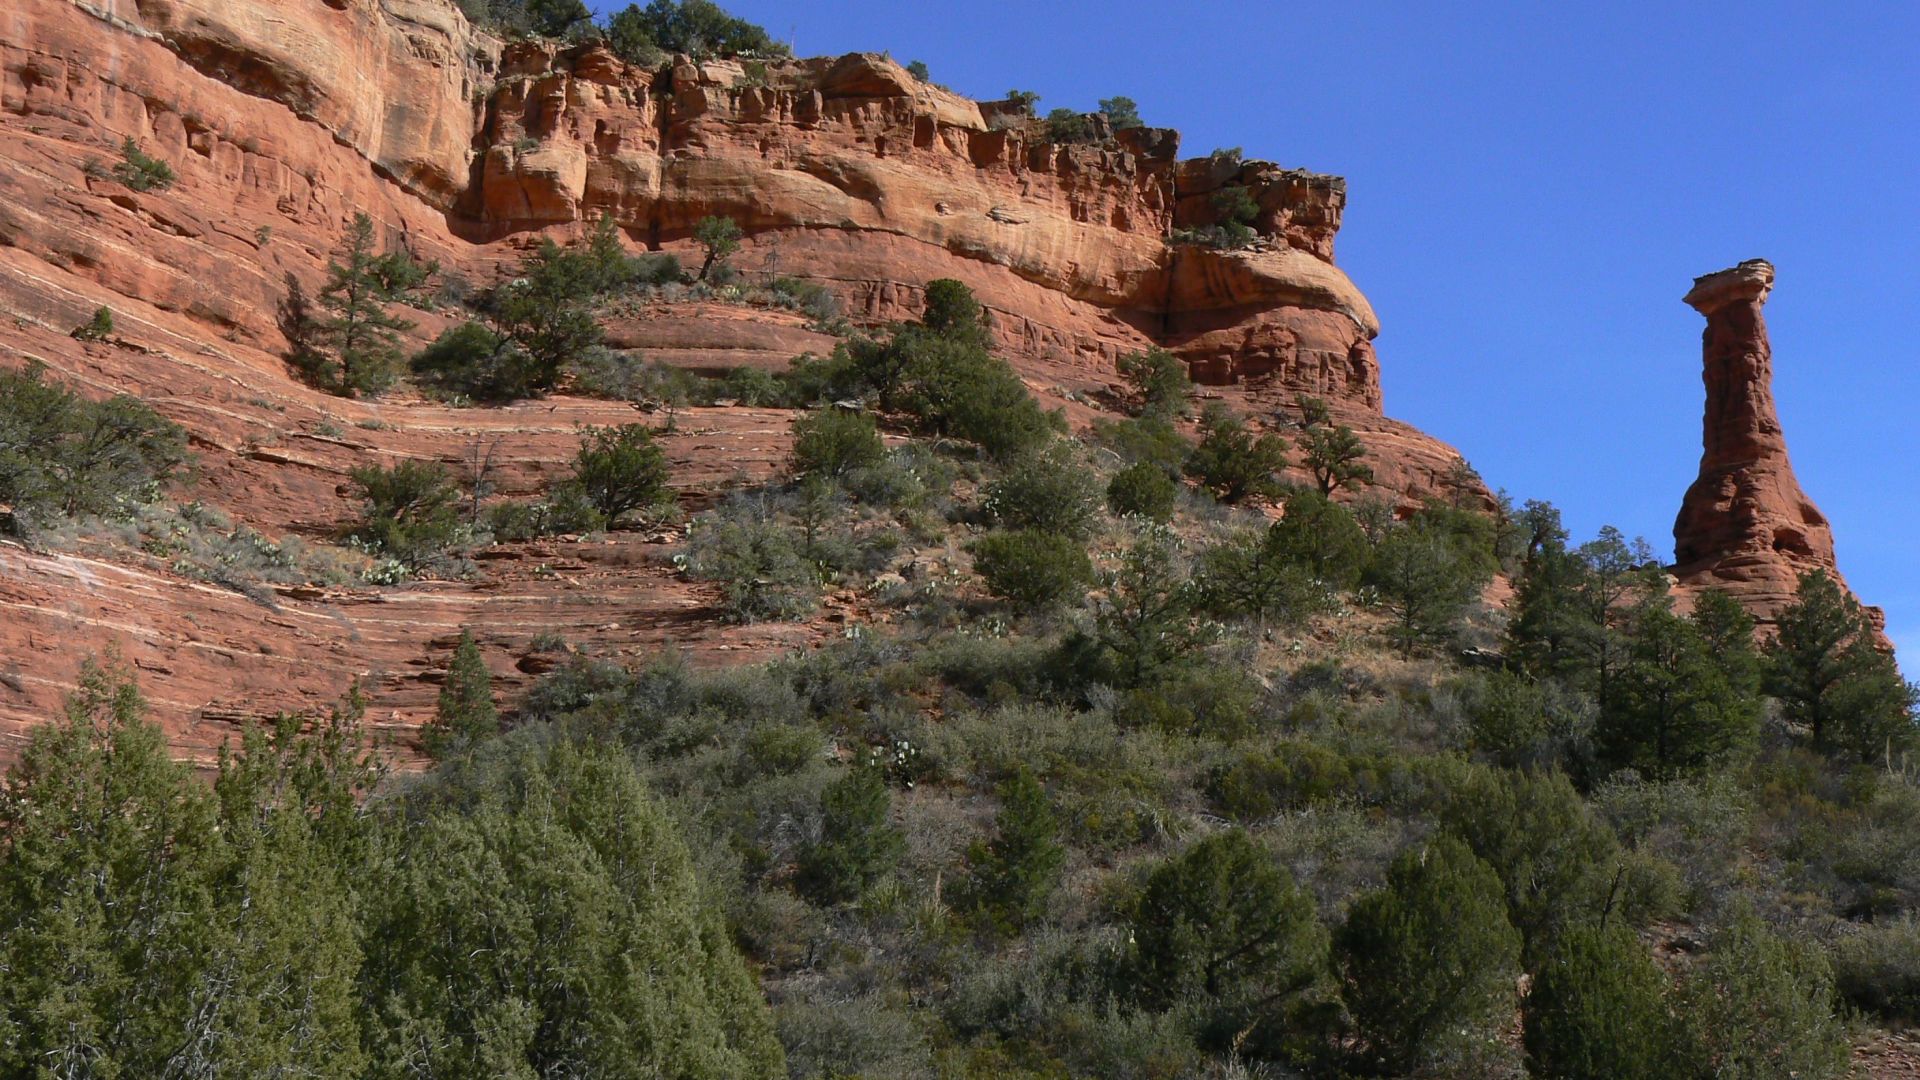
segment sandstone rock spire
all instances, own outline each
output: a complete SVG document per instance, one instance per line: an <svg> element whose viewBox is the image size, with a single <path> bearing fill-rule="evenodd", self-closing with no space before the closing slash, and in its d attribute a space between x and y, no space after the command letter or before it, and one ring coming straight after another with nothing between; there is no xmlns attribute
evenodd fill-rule
<svg viewBox="0 0 1920 1080"><path fill-rule="evenodd" d="M1683 300L1707 318L1703 342L1705 405L1700 473L1687 492L1674 527L1676 558L1674 573L1684 588L1718 587L1730 593L1764 624L1794 600L1799 574L1822 567L1838 578L1832 532L1827 519L1802 489L1793 472L1771 389L1772 355L1762 309L1774 282L1775 269L1768 261L1755 259L1697 279Z"/></svg>

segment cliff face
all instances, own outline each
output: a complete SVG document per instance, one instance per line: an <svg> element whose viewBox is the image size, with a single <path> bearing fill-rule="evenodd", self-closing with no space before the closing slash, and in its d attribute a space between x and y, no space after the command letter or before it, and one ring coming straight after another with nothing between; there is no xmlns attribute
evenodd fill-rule
<svg viewBox="0 0 1920 1080"><path fill-rule="evenodd" d="M271 536L324 534L351 514L344 476L359 464L425 457L456 465L482 445L507 462L501 494L530 491L563 468L576 424L632 421L626 404L561 398L499 410L459 410L398 396L372 404L328 398L289 378L276 316L290 275L314 287L353 212L370 213L384 237L484 286L542 230L567 235L610 212L634 246L690 253L692 224L708 214L731 214L749 232L739 269L818 280L860 324L915 317L928 279L958 277L993 311L1001 349L1045 400L1111 386L1118 354L1160 343L1184 358L1209 392L1238 400L1258 417L1304 392L1323 396L1361 434L1382 489L1407 501L1446 491L1457 456L1449 447L1383 415L1374 313L1332 257L1346 195L1340 179L1225 158L1181 160L1173 132L1137 129L1102 145L1049 145L1031 119L921 83L882 56L631 68L598 48L507 47L472 29L449 0L23 0L0 10L0 363L40 362L94 393L137 392L190 431L200 466L194 497ZM434 677L460 624L479 624L496 673L511 680L541 666L530 641L552 631L617 655L675 641L709 661L791 647L832 631L829 622L745 631L719 623L707 594L661 568L648 538L621 533L603 544L493 550L474 581L387 589L281 589L267 609L145 559L107 565L74 556L0 548L0 735L48 715L84 655L116 642L134 665L159 674L154 697L184 753L203 753L225 735L218 720L307 705L364 676L378 719L406 727L430 708ZM832 345L789 315L720 304L681 304L616 321L610 338L666 362L709 368L775 362ZM785 459L790 416L763 410L698 411L668 443L687 499L700 501L727 479L768 475ZM1253 250L1223 253L1167 241L1173 230L1211 223L1211 193L1244 184L1260 206ZM180 174L168 191L133 192L104 175L128 135ZM117 343L79 343L66 334L103 304L115 312ZM449 313L412 313L416 345L448 326Z"/></svg>
<svg viewBox="0 0 1920 1080"><path fill-rule="evenodd" d="M1775 268L1764 260L1753 260L1699 278L1683 300L1707 318L1703 342L1705 405L1700 473L1686 494L1674 527L1676 554L1675 575L1684 588L1720 588L1735 597L1764 625L1794 601L1799 575L1819 568L1840 579L1830 524L1795 478L1772 392L1772 354L1762 309L1774 283Z"/></svg>

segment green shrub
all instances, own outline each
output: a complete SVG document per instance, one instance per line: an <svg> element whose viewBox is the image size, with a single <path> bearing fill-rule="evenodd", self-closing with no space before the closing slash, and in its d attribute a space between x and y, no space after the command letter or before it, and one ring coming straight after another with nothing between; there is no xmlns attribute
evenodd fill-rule
<svg viewBox="0 0 1920 1080"><path fill-rule="evenodd" d="M967 904L983 912L993 926L1016 931L1040 915L1057 884L1065 853L1058 841L1059 827L1044 789L1028 770L1020 769L1000 785L997 793L1000 803L992 837L970 844L966 857L968 875L962 894Z"/></svg>
<svg viewBox="0 0 1920 1080"><path fill-rule="evenodd" d="M1269 527L1266 542L1276 556L1303 569L1314 579L1336 590L1350 590L1358 584L1369 557L1367 538L1351 511L1313 490L1299 490L1287 494L1284 517Z"/></svg>
<svg viewBox="0 0 1920 1080"><path fill-rule="evenodd" d="M1536 971L1523 1007L1524 1040L1531 1074L1568 1080L1613 1080L1677 1076L1685 1071L1675 1044L1676 1026L1668 1012L1666 979L1636 935L1616 921L1610 925L1589 924L1569 927Z"/></svg>
<svg viewBox="0 0 1920 1080"><path fill-rule="evenodd" d="M793 530L772 518L765 506L741 500L697 518L689 529L685 568L696 579L718 582L723 589L727 613L737 621L752 622L800 618L813 610L817 602L820 581L818 571L805 554Z"/></svg>
<svg viewBox="0 0 1920 1080"><path fill-rule="evenodd" d="M1095 131L1087 116L1069 108L1057 108L1049 112L1045 119L1046 140L1055 143L1083 143L1095 141Z"/></svg>
<svg viewBox="0 0 1920 1080"><path fill-rule="evenodd" d="M999 477L985 486L982 507L998 526L1011 530L1029 530L1050 533L1069 539L1084 541L1092 532L1099 512L1097 491L1083 467L1066 453L1058 450L1026 456L1010 464Z"/></svg>
<svg viewBox="0 0 1920 1080"><path fill-rule="evenodd" d="M169 164L163 160L145 154L135 139L130 135L125 137L121 148L122 160L112 171L113 177L125 186L136 191L165 190L175 182L176 176Z"/></svg>
<svg viewBox="0 0 1920 1080"><path fill-rule="evenodd" d="M1229 764L1214 767L1205 786L1209 799L1222 814L1235 821L1251 825L1283 812L1291 812L1331 801L1351 790L1353 783L1353 765L1340 752L1315 743L1289 740L1266 752L1253 752Z"/></svg>
<svg viewBox="0 0 1920 1080"><path fill-rule="evenodd" d="M534 369L530 358L510 340L480 322L469 321L447 329L410 361L410 368L423 383L446 394L459 394L480 402L505 402L528 396L534 392Z"/></svg>
<svg viewBox="0 0 1920 1080"><path fill-rule="evenodd" d="M1911 1024L1920 1018L1920 924L1910 915L1891 921L1854 927L1836 943L1832 953L1837 992L1847 1004L1886 1023Z"/></svg>
<svg viewBox="0 0 1920 1080"><path fill-rule="evenodd" d="M393 558L414 574L437 565L467 539L459 514L461 495L450 471L438 462L406 460L390 468L368 466L356 469L350 474L362 504L361 520L347 535L368 550Z"/></svg>
<svg viewBox="0 0 1920 1080"><path fill-rule="evenodd" d="M896 864L904 848L904 835L889 821L890 795L879 769L858 765L825 789L820 802L820 834L801 851L795 881L804 895L822 905L856 900Z"/></svg>
<svg viewBox="0 0 1920 1080"><path fill-rule="evenodd" d="M1845 1023L1835 1014L1834 975L1828 960L1815 945L1787 939L1772 931L1750 907L1742 906L1728 925L1712 939L1706 960L1684 983L1680 1013L1688 1023L1684 1044L1692 1050L1694 1075L1760 1080L1773 1077L1834 1078L1848 1075L1849 1045Z"/></svg>
<svg viewBox="0 0 1920 1080"><path fill-rule="evenodd" d="M46 381L44 366L32 362L22 370L0 371L0 505L12 507L12 528L26 531L56 516L128 517L136 507L158 500L162 489L188 459L186 433L136 398L123 395L89 402L64 386Z"/></svg>
<svg viewBox="0 0 1920 1080"><path fill-rule="evenodd" d="M786 383L775 373L756 367L739 367L729 372L722 382L722 389L715 397L732 399L742 406L753 407L779 406L791 403L792 396Z"/></svg>
<svg viewBox="0 0 1920 1080"><path fill-rule="evenodd" d="M1564 923L1598 919L1606 908L1611 881L1617 867L1618 846L1610 830L1598 820L1562 774L1503 773L1477 769L1456 787L1440 813L1441 822L1493 868L1504 884L1510 919L1522 935L1530 958L1539 956Z"/></svg>
<svg viewBox="0 0 1920 1080"><path fill-rule="evenodd" d="M1201 841L1158 865L1148 876L1129 920L1134 949L1131 977L1135 995L1146 1005L1162 1008L1188 1001L1212 1014L1207 1026L1227 1036L1253 1033L1257 1042L1273 1042L1313 998L1324 978L1329 954L1329 935L1319 921L1311 897L1296 886L1290 874L1241 830L1228 830Z"/></svg>
<svg viewBox="0 0 1920 1080"><path fill-rule="evenodd" d="M834 478L844 477L851 471L876 465L885 457L886 450L873 416L863 413L829 407L812 411L794 423L794 467L798 473Z"/></svg>
<svg viewBox="0 0 1920 1080"><path fill-rule="evenodd" d="M554 486L545 499L533 502L502 503L490 508L486 515L486 529L498 541L520 541L544 536L591 533L605 529L607 521L579 483L568 481Z"/></svg>
<svg viewBox="0 0 1920 1080"><path fill-rule="evenodd" d="M96 309L89 322L76 327L70 333L70 337L83 341L105 341L114 333L114 320L112 312L108 307L103 306Z"/></svg>
<svg viewBox="0 0 1920 1080"><path fill-rule="evenodd" d="M1108 509L1116 516L1138 516L1149 521L1165 523L1172 519L1177 501L1179 486L1162 467L1143 462L1123 468L1110 479L1106 492Z"/></svg>
<svg viewBox="0 0 1920 1080"><path fill-rule="evenodd" d="M1149 464L1160 468L1170 476L1182 474L1194 448L1167 417L1145 415L1120 421L1096 420L1093 427L1093 436L1096 442L1112 450L1130 464Z"/></svg>
<svg viewBox="0 0 1920 1080"><path fill-rule="evenodd" d="M1055 607L1082 595L1093 578L1092 564L1082 544L1059 534L1030 530L991 533L971 543L968 550L989 591L1023 611L1037 611Z"/></svg>
<svg viewBox="0 0 1920 1080"><path fill-rule="evenodd" d="M1286 556L1275 541L1276 535L1271 528L1259 531L1245 531L1226 539L1200 554L1198 574L1200 587L1209 609L1223 616L1249 618L1291 627L1333 607L1335 600L1325 585L1315 580L1307 569Z"/></svg>
<svg viewBox="0 0 1920 1080"><path fill-rule="evenodd" d="M1424 1065L1444 1065L1481 1056L1496 1039L1514 1003L1521 941L1507 917L1500 877L1460 841L1443 835L1396 858L1384 887L1356 900L1336 940L1345 986L1344 997L1370 1056L1400 1074Z"/></svg>
<svg viewBox="0 0 1920 1080"><path fill-rule="evenodd" d="M629 512L655 507L671 499L665 453L655 441L652 429L638 423L611 427L585 429L574 463L574 482L610 526Z"/></svg>

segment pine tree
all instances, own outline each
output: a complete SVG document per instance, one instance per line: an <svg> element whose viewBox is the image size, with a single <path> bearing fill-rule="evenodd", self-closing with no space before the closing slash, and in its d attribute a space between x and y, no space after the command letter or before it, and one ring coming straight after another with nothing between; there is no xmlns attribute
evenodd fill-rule
<svg viewBox="0 0 1920 1080"><path fill-rule="evenodd" d="M1796 602L1779 616L1777 636L1765 647L1767 689L1781 702L1788 719L1806 728L1816 749L1850 754L1864 761L1910 746L1914 735L1914 690L1903 682L1892 657L1875 648L1873 625L1856 600L1822 569L1801 576Z"/></svg>
<svg viewBox="0 0 1920 1080"><path fill-rule="evenodd" d="M1396 858L1384 887L1357 900L1336 940L1347 1001L1371 1055L1395 1070L1405 1071L1427 1062L1441 1062L1489 1041L1514 998L1521 940L1508 918L1499 876L1458 839L1443 835Z"/></svg>
<svg viewBox="0 0 1920 1080"><path fill-rule="evenodd" d="M439 694L435 717L423 732L423 742L431 755L439 757L451 750L471 747L499 732L499 720L492 694L490 675L471 630L464 627Z"/></svg>
<svg viewBox="0 0 1920 1080"><path fill-rule="evenodd" d="M399 335L413 325L386 312L384 302L385 290L380 273L381 257L375 253L373 220L364 212L356 213L347 235L343 261L329 262L327 283L318 294L318 303L333 315L320 321L320 338L331 352L316 375L324 387L342 394L375 393L390 385L400 362Z"/></svg>
<svg viewBox="0 0 1920 1080"><path fill-rule="evenodd" d="M971 844L966 855L969 872L966 894L973 905L984 911L992 922L1004 929L1015 931L1040 914L1057 884L1065 853L1058 841L1058 826L1043 786L1023 767L1001 784L998 793L1001 802L992 838Z"/></svg>
<svg viewBox="0 0 1920 1080"><path fill-rule="evenodd" d="M1629 644L1595 732L1602 751L1615 767L1632 767L1661 780L1720 763L1753 741L1757 733L1759 704L1752 678L1751 622L1721 594L1709 591L1692 619L1674 616L1665 597L1649 598L1637 607L1629 624Z"/></svg>
<svg viewBox="0 0 1920 1080"><path fill-rule="evenodd" d="M1586 924L1567 928L1536 972L1523 1006L1523 1035L1531 1075L1559 1080L1663 1080L1683 1073L1675 1023L1668 1013L1666 979L1636 935L1616 921L1610 925Z"/></svg>

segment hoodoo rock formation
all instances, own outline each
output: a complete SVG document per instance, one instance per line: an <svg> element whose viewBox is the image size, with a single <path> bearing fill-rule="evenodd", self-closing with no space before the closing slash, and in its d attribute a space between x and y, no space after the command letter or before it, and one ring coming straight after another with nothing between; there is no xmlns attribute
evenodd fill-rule
<svg viewBox="0 0 1920 1080"><path fill-rule="evenodd" d="M1674 527L1676 562L1673 572L1684 588L1722 588L1764 624L1794 601L1799 575L1820 568L1839 578L1832 531L1826 518L1802 489L1793 471L1772 391L1772 353L1762 310L1775 280L1774 266L1757 258L1697 279L1683 300L1707 318L1703 342L1705 401L1702 459L1698 476L1686 494Z"/></svg>
<svg viewBox="0 0 1920 1080"><path fill-rule="evenodd" d="M1341 179L1221 154L1182 161L1175 132L1137 128L1087 143L1051 143L1044 124L1007 102L975 102L918 80L884 56L629 66L598 45L506 44L472 27L452 0L20 0L0 7L0 365L35 363L91 394L136 393L189 431L197 460L193 498L270 537L328 537L355 512L346 473L358 465L427 458L455 466L482 444L510 463L496 490L526 494L564 472L576 425L633 421L628 404L563 397L501 409L457 409L400 394L371 403L330 398L291 377L277 314L291 277L314 291L354 212L373 217L383 246L403 246L478 287L492 284L541 232L567 239L607 213L633 248L692 254L692 226L710 213L733 216L748 236L733 264L752 281L790 275L824 285L858 326L918 316L927 280L957 277L992 311L1000 349L1038 394L1089 421L1124 352L1163 345L1185 360L1206 393L1237 400L1259 421L1303 393L1319 396L1363 439L1378 489L1408 505L1432 494L1490 500L1447 445L1384 415L1374 311L1332 257L1347 192ZM107 559L0 545L0 741L53 712L83 657L112 645L153 678L156 709L183 753L206 754L232 719L315 705L361 676L376 719L404 729L429 713L436 673L461 625L479 625L493 670L512 680L543 663L529 642L559 633L608 655L639 654L670 640L709 661L804 645L830 626L730 627L635 534L589 543L490 548L472 579L395 587L278 588L263 603L173 572L162 558ZM609 317L609 342L662 362L702 369L778 364L835 343L797 315L719 299L633 306ZM766 476L783 463L792 415L775 410L717 409L694 414L668 442L684 498L695 507L730 479ZM1213 225L1215 192L1243 186L1257 209L1252 246L1230 252L1176 241L1180 230ZM108 169L128 136L179 174L168 190L130 191ZM80 342L67 333L104 305L116 316L112 342ZM446 307L410 313L416 349L460 317Z"/></svg>

